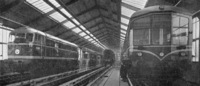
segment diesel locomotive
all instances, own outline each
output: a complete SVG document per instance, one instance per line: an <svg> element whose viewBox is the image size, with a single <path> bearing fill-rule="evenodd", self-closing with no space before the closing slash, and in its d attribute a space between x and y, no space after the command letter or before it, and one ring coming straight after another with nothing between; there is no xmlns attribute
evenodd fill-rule
<svg viewBox="0 0 200 86"><path fill-rule="evenodd" d="M22 80L37 78L54 74L81 69L85 69L93 67L93 68L102 66L103 59L101 53L90 50L91 49L81 47L73 43L67 41L45 33L34 29L29 27L23 27L16 29L10 33L8 47L8 59L1 61L0 80L0 85L4 85L6 84L15 82L15 79L16 78L11 78L17 75L17 76L26 75L26 79L24 77ZM9 79L3 79L6 77L10 77ZM20 81L20 80L16 80L16 81Z"/></svg>

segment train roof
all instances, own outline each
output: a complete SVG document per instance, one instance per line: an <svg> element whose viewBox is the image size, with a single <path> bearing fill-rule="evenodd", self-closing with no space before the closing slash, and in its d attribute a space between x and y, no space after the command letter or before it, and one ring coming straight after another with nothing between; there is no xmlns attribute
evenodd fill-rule
<svg viewBox="0 0 200 86"><path fill-rule="evenodd" d="M14 33L37 33L44 36L48 36L47 37L52 39L58 41L65 43L66 43L73 46L77 47L79 46L75 44L70 42L57 37L51 35L38 30L34 29L30 27L19 27L21 28L15 29L15 30L11 32L11 34Z"/></svg>
<svg viewBox="0 0 200 86"><path fill-rule="evenodd" d="M180 13L187 15L191 15L192 17L192 14L188 11L184 9L177 7L173 6L161 5L156 5L158 6L153 6L145 8L134 13L131 17L132 18L142 15L149 13L158 12L166 11Z"/></svg>

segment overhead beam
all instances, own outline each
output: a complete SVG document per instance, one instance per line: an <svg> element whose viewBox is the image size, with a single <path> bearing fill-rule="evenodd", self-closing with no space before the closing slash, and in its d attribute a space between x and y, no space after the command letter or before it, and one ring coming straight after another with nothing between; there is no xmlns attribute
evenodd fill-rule
<svg viewBox="0 0 200 86"><path fill-rule="evenodd" d="M86 10L75 15L74 17L77 17L85 14L96 9L98 10L99 9L109 12L109 10L98 5L96 5ZM118 14L119 13L115 12L112 11L113 14L118 15ZM99 12L100 14L100 11Z"/></svg>
<svg viewBox="0 0 200 86"><path fill-rule="evenodd" d="M81 46L85 46L86 44L90 44L86 42L84 42L79 45Z"/></svg>
<svg viewBox="0 0 200 86"><path fill-rule="evenodd" d="M87 23L92 22L97 19L101 17L101 15L99 15L97 16L92 18L82 23L82 25L86 24Z"/></svg>
<svg viewBox="0 0 200 86"><path fill-rule="evenodd" d="M103 37L110 37L106 35L101 35L96 38L101 39Z"/></svg>
<svg viewBox="0 0 200 86"><path fill-rule="evenodd" d="M70 20L65 20L62 22L57 24L43 30L41 31L46 32L52 30L59 26L62 26L63 28L67 28L65 27L64 27L61 25L65 22L69 21ZM69 27L68 29L70 29Z"/></svg>
<svg viewBox="0 0 200 86"><path fill-rule="evenodd" d="M101 33L95 34L97 38L98 36L99 35L107 35L108 32L105 32ZM107 31L107 30L106 29L106 31Z"/></svg>
<svg viewBox="0 0 200 86"><path fill-rule="evenodd" d="M128 24L122 23L121 21L121 24L127 26L128 28Z"/></svg>
<svg viewBox="0 0 200 86"><path fill-rule="evenodd" d="M128 20L131 18L125 15L121 14L121 18L122 17Z"/></svg>
<svg viewBox="0 0 200 86"><path fill-rule="evenodd" d="M109 37L104 37L106 38L98 39L102 42L106 42L105 41L107 42L107 38Z"/></svg>
<svg viewBox="0 0 200 86"><path fill-rule="evenodd" d="M33 19L25 23L25 25L29 25L32 24L32 23L40 20L47 17L48 16L53 13L57 11L55 10L51 10L50 12L43 14L42 14L36 18Z"/></svg>
<svg viewBox="0 0 200 86"><path fill-rule="evenodd" d="M69 35L63 38L63 36L62 38L65 39L69 39L74 36L76 36L76 34L72 33L73 34ZM57 36L57 38L58 36L60 39L62 35L65 35L64 34ZM72 32L66 32L66 34L69 33L70 33Z"/></svg>
<svg viewBox="0 0 200 86"><path fill-rule="evenodd" d="M82 41L77 41L77 44L81 44L86 42L84 41L80 40Z"/></svg>
<svg viewBox="0 0 200 86"><path fill-rule="evenodd" d="M101 34L99 35L97 35L97 37L98 39L102 37L102 36L106 36L109 37L107 35Z"/></svg>
<svg viewBox="0 0 200 86"><path fill-rule="evenodd" d="M92 7L81 12L73 16L76 17L77 17L85 14L98 8L98 6L96 5Z"/></svg>
<svg viewBox="0 0 200 86"><path fill-rule="evenodd" d="M68 2L64 4L67 6L68 6L79 1L80 0L71 0Z"/></svg>
<svg viewBox="0 0 200 86"><path fill-rule="evenodd" d="M99 24L105 23L103 21L101 22L99 22L87 28L87 30L89 30L95 27L101 25Z"/></svg>
<svg viewBox="0 0 200 86"><path fill-rule="evenodd" d="M107 30L104 28L98 28L98 29L91 32L92 34L97 32L101 32ZM90 30L91 30L91 29L90 28Z"/></svg>
<svg viewBox="0 0 200 86"><path fill-rule="evenodd" d="M72 42L74 42L79 41L84 39L82 38L78 38L80 37L77 38L72 40Z"/></svg>

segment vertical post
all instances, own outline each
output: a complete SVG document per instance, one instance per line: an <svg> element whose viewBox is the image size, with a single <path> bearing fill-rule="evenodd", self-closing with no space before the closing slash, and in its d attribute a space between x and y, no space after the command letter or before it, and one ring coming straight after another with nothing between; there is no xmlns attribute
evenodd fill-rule
<svg viewBox="0 0 200 86"><path fill-rule="evenodd" d="M0 30L1 36L0 36L1 38L2 36L1 40L2 38L2 41L0 41L1 47L2 45L1 50L1 56L0 60L3 60L3 32L2 28L0 28L1 31ZM4 20L0 19L0 27L3 25L3 21Z"/></svg>

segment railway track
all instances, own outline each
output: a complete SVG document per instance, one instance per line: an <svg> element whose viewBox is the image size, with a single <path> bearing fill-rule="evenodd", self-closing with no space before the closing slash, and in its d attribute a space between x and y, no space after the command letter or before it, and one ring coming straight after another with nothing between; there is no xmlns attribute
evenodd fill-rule
<svg viewBox="0 0 200 86"><path fill-rule="evenodd" d="M94 81L103 73L110 68L112 67L104 67L102 68L101 68L97 70L96 70L84 75L77 78L68 82L58 85L60 86L89 86L87 85Z"/></svg>
<svg viewBox="0 0 200 86"><path fill-rule="evenodd" d="M72 71L70 71L58 74L48 76L34 79L29 79L31 78L27 76L29 75L28 73L23 76L21 74L15 73L17 74L13 74L2 76L0 78L0 86L4 85L9 86L37 86L35 85L40 86L53 86L57 85L56 86L63 83L79 77L92 72L96 70L98 70L102 68L105 68L103 67L98 67L94 68L90 68Z"/></svg>

